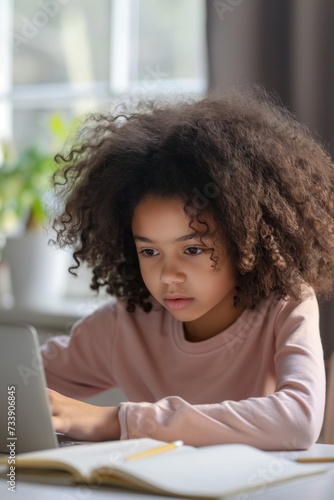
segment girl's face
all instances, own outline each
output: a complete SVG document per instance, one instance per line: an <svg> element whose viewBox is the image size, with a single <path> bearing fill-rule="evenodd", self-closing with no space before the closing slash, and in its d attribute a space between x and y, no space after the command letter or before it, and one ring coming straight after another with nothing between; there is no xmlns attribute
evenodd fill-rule
<svg viewBox="0 0 334 500"><path fill-rule="evenodd" d="M184 323L186 338L192 341L204 340L218 334L232 324L243 311L234 307L235 278L229 258L223 248L216 248L219 260L215 269L211 266L215 263L210 259L213 243L209 236L201 243L198 232L203 230L203 225L193 222L195 230L189 227L189 219L184 212L183 203L179 200L150 196L141 201L135 209L132 224L132 230L137 250L142 278L151 295L176 318ZM210 230L214 229L211 218L208 216L203 218L208 224Z"/></svg>

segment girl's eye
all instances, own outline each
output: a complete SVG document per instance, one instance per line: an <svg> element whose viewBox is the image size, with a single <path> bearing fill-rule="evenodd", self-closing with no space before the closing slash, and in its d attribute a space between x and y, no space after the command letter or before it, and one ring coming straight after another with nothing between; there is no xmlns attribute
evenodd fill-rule
<svg viewBox="0 0 334 500"><path fill-rule="evenodd" d="M155 250L151 249L144 249L139 252L139 254L145 255L143 256L147 257L151 257L155 256L159 254L160 253Z"/></svg>
<svg viewBox="0 0 334 500"><path fill-rule="evenodd" d="M198 255L202 253L204 249L197 247L193 246L195 247L188 247L186 250L186 252L190 255Z"/></svg>

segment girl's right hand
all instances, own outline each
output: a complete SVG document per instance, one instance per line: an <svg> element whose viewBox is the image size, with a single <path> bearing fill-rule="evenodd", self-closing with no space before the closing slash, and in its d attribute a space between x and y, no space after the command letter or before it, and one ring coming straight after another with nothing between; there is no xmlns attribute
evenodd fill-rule
<svg viewBox="0 0 334 500"><path fill-rule="evenodd" d="M53 390L48 389L48 394L51 407L52 417L52 421L55 431L69 436L74 439L86 441L93 441L116 440L120 438L120 427L118 417L118 407L100 407L67 397Z"/></svg>

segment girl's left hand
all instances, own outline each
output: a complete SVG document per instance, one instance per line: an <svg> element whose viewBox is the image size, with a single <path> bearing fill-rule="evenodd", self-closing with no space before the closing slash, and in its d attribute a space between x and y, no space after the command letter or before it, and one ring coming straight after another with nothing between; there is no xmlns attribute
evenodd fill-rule
<svg viewBox="0 0 334 500"><path fill-rule="evenodd" d="M80 440L95 441L114 440L120 438L120 427L118 417L118 407L101 407L90 404L64 396L54 390L48 389L48 394L51 407L53 427L55 431L65 434L74 439Z"/></svg>

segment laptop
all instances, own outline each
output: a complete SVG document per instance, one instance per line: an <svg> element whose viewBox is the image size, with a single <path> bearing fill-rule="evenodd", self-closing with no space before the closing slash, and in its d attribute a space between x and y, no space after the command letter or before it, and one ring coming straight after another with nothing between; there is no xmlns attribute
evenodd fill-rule
<svg viewBox="0 0 334 500"><path fill-rule="evenodd" d="M56 434L53 429L46 387L46 382L42 360L39 350L39 345L37 333L33 327L23 324L10 324L0 323L0 453L9 453L15 449L15 454L25 452L56 448L63 445L82 443L73 440L61 434Z"/></svg>

